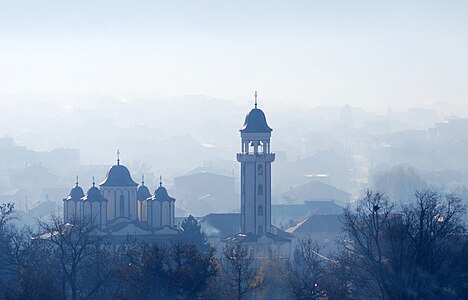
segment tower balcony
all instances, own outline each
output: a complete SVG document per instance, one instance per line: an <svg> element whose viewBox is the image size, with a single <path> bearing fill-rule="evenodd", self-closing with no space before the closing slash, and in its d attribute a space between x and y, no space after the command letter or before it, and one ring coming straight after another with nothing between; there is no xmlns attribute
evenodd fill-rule
<svg viewBox="0 0 468 300"><path fill-rule="evenodd" d="M273 153L237 153L237 161L240 162L260 162L258 161L265 162L273 162L275 158L275 154Z"/></svg>

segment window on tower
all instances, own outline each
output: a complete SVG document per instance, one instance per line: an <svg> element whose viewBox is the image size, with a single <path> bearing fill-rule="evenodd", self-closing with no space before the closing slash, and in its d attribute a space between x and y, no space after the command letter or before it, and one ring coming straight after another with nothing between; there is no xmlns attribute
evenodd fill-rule
<svg viewBox="0 0 468 300"><path fill-rule="evenodd" d="M122 195L121 194L119 200L120 212L120 216L124 216L124 212L125 206L124 196Z"/></svg>
<svg viewBox="0 0 468 300"><path fill-rule="evenodd" d="M263 175L263 167L264 166L260 165L257 167L257 171L258 175Z"/></svg>
<svg viewBox="0 0 468 300"><path fill-rule="evenodd" d="M263 207L264 206L260 205L258 207L258 216L263 216Z"/></svg>
<svg viewBox="0 0 468 300"><path fill-rule="evenodd" d="M262 185L258 185L257 192L258 195L261 196L263 195L263 186Z"/></svg>

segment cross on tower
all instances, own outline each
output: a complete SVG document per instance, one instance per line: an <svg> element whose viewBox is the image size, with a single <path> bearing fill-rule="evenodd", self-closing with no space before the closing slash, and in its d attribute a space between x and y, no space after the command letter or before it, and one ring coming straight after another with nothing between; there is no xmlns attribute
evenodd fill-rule
<svg viewBox="0 0 468 300"><path fill-rule="evenodd" d="M254 95L255 99L255 110L257 107L257 97L258 95L256 90Z"/></svg>
<svg viewBox="0 0 468 300"><path fill-rule="evenodd" d="M76 186L80 185L79 184L78 179L78 175L76 175Z"/></svg>
<svg viewBox="0 0 468 300"><path fill-rule="evenodd" d="M159 183L161 187L162 185L162 176L160 176L160 182Z"/></svg>
<svg viewBox="0 0 468 300"><path fill-rule="evenodd" d="M118 148L117 153L117 165L120 165L120 152Z"/></svg>
<svg viewBox="0 0 468 300"><path fill-rule="evenodd" d="M92 180L94 181L92 183L94 188L95 184L95 177L93 174Z"/></svg>

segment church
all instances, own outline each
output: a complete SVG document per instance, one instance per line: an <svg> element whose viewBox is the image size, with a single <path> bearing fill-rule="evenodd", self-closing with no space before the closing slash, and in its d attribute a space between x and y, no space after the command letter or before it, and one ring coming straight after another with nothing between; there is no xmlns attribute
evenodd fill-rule
<svg viewBox="0 0 468 300"><path fill-rule="evenodd" d="M130 235L143 240L150 241L170 239L178 235L178 230L175 224L175 199L170 197L160 178L160 184L152 195L142 179L140 187L132 178L128 169L119 162L121 158L117 157L117 164L112 166L103 181L96 188L95 181L85 195L78 183L78 178L69 195L63 199L64 205L64 221L71 223L77 220L92 219L99 228L100 234L106 235L114 242L125 240Z"/></svg>
<svg viewBox="0 0 468 300"><path fill-rule="evenodd" d="M85 195L77 180L75 186L64 200L64 220L71 223L78 218L91 218L97 223L102 234L107 234L113 240L121 240L130 235L149 241L159 241L176 237L179 231L175 223L175 199L169 196L161 181L152 196L143 181L140 186L133 180L128 169L120 163L118 151L117 164L111 167L105 179L96 187L94 181L92 186ZM237 155L237 160L240 164L241 184L240 214L222 217L219 222L220 226L230 226L230 230L226 231L221 228L214 228L220 232L225 232L224 236L217 240L208 239L214 248L219 248L217 253L222 253L222 246L227 243L242 243L248 248L251 255L256 257L289 256L292 236L271 224L271 165L275 158L275 154L271 152L270 141L272 129L268 126L265 115L262 110L257 107L257 93L255 93L255 106L247 115L244 124L240 130L241 138L241 151Z"/></svg>

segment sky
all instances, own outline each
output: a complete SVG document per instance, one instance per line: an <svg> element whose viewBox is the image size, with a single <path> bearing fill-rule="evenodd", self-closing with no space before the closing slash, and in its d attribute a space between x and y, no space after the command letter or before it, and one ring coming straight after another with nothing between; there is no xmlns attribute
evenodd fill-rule
<svg viewBox="0 0 468 300"><path fill-rule="evenodd" d="M468 110L468 1L256 1L156 1L152 0L124 1L115 0L49 1L0 0L0 95L59 93L82 93L124 97L133 93L155 93L170 97L189 95L202 95L239 102L251 101L255 89L262 101L276 107L293 106L353 105L379 111L416 106L428 107L441 101Z"/></svg>

